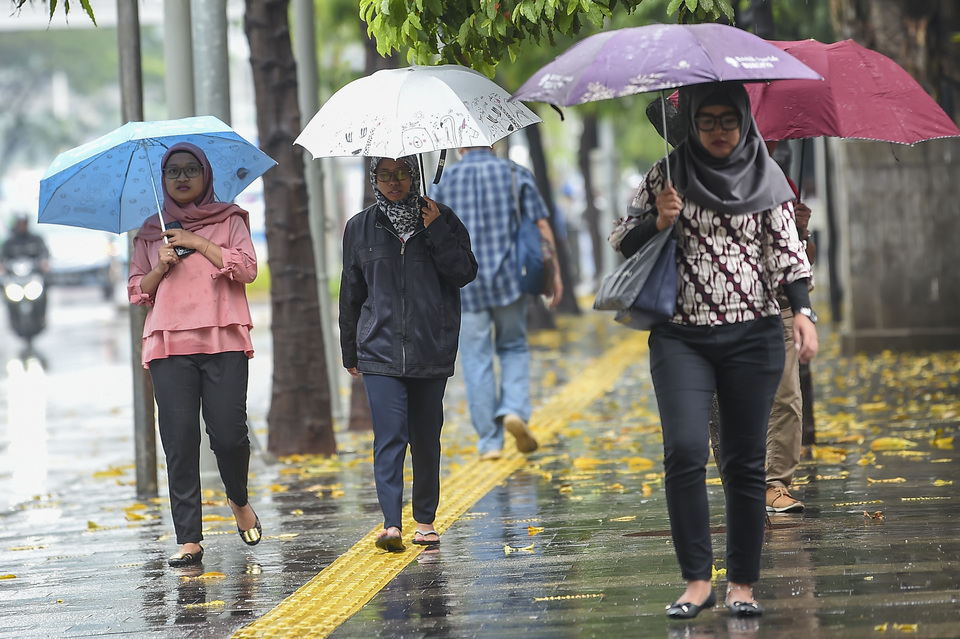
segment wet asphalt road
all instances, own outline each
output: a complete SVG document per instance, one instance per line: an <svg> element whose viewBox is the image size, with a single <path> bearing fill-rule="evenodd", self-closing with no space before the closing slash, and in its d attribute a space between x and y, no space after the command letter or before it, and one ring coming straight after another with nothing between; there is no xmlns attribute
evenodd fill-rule
<svg viewBox="0 0 960 639"><path fill-rule="evenodd" d="M761 620L735 620L722 607L704 612L693 622L667 622L662 609L682 591L662 493L661 446L646 360L635 362L612 390L585 410L569 416L560 436L530 457L528 465L476 502L444 535L440 550L425 552L330 637L826 637L960 637L960 461L952 440L960 424L960 353L844 359L837 354L836 339L823 330L821 356L814 364L818 442L801 465L795 494L808 506L802 514L772 516L757 595L768 611ZM130 377L125 312L75 294L56 300L50 332L36 343L46 367L17 358L4 331L0 351L6 366L0 381L0 637L225 637L259 618L345 552L380 521L372 480L369 437L337 433L342 454L335 460L302 459L273 464L258 456L252 462L251 493L267 538L253 549L241 544L221 492L209 491L202 568L174 570L164 560L175 548L165 499L139 503L135 497L129 398ZM625 336L605 318L584 317L535 338L535 397L541 404ZM457 473L474 453L459 376L448 385L444 474ZM259 307L249 410L255 433L264 441L269 381L269 323ZM710 488L719 589L724 588L722 488L715 479Z"/></svg>

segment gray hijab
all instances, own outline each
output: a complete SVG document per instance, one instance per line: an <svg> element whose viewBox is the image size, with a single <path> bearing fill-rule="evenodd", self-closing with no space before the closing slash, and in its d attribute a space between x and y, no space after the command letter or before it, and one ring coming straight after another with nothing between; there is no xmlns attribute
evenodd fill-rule
<svg viewBox="0 0 960 639"><path fill-rule="evenodd" d="M729 215L749 214L767 210L794 199L795 195L781 169L768 152L751 113L748 96L742 84L729 82L695 85L679 89L681 112L687 120L687 139L671 154L673 177L676 188L683 196L704 207ZM741 134L739 143L727 158L717 159L701 144L694 119L701 106L715 104L731 105L741 117Z"/></svg>

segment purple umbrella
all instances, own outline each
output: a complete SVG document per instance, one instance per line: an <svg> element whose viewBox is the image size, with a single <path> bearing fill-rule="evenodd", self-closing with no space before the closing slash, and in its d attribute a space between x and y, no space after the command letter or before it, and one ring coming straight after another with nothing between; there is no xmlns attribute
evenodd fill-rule
<svg viewBox="0 0 960 639"><path fill-rule="evenodd" d="M785 79L823 80L820 75L780 48L749 32L725 25L712 23L692 25L657 24L602 32L586 38L572 46L534 74L511 96L510 100L539 101L561 106L568 106L646 92L661 91L678 87L720 81L752 82ZM664 108L664 131L666 125Z"/></svg>
<svg viewBox="0 0 960 639"><path fill-rule="evenodd" d="M658 24L602 32L589 37L572 46L534 74L511 96L511 100L535 101L567 106L636 94L717 81L761 81L779 79L801 79L822 80L820 75L780 48L749 32L725 25L712 23L692 25Z"/></svg>

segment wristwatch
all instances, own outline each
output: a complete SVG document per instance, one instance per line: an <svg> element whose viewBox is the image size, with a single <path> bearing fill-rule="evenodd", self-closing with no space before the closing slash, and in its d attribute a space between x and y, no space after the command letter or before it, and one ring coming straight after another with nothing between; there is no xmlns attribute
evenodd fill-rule
<svg viewBox="0 0 960 639"><path fill-rule="evenodd" d="M808 317L812 322L816 324L818 320L817 316L813 309L809 307L801 307L796 310L796 313L804 315Z"/></svg>

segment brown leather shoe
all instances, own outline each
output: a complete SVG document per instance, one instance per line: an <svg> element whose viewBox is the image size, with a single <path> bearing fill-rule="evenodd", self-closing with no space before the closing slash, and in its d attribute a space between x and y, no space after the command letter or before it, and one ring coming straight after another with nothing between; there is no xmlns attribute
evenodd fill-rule
<svg viewBox="0 0 960 639"><path fill-rule="evenodd" d="M802 502L792 497L786 488L779 486L769 486L766 492L766 511L774 513L779 513L798 512L803 510L804 506Z"/></svg>
<svg viewBox="0 0 960 639"><path fill-rule="evenodd" d="M529 427L519 416L512 414L504 415L503 422L503 426L516 440L518 450L523 453L530 453L534 451L538 448L538 443Z"/></svg>

